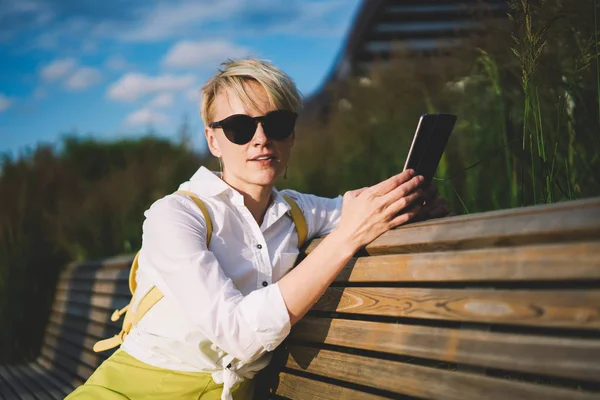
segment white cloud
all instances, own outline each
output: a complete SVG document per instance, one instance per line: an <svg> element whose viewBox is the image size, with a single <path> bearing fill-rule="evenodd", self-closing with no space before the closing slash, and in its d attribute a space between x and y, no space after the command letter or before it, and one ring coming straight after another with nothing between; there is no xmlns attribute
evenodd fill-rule
<svg viewBox="0 0 600 400"><path fill-rule="evenodd" d="M136 27L129 31L122 34L121 38L131 41L151 41L164 39L184 34L187 30L195 25L200 26L207 22L226 19L236 8L239 8L240 0L221 0L217 2L207 2L191 1L170 2L162 2L142 13L142 17Z"/></svg>
<svg viewBox="0 0 600 400"><path fill-rule="evenodd" d="M82 90L94 85L101 81L101 75L100 71L94 68L88 67L81 67L76 70L65 82L66 87L71 90Z"/></svg>
<svg viewBox="0 0 600 400"><path fill-rule="evenodd" d="M132 113L127 116L124 123L128 126L133 127L145 126L159 124L165 124L168 120L167 116L159 112L152 110L148 108L143 108Z"/></svg>
<svg viewBox="0 0 600 400"><path fill-rule="evenodd" d="M149 105L153 107L162 108L166 107L170 107L173 103L173 97L171 93L163 93L161 94L160 94L150 101Z"/></svg>
<svg viewBox="0 0 600 400"><path fill-rule="evenodd" d="M249 56L249 50L226 40L214 40L212 41L202 41L198 42L188 41L182 41L174 45L165 56L163 60L163 65L170 67L177 67L188 68L210 66L214 66L229 58L234 59Z"/></svg>
<svg viewBox="0 0 600 400"><path fill-rule="evenodd" d="M184 75L164 75L152 77L144 74L132 73L123 76L120 80L111 85L108 90L107 94L110 99L121 101L133 101L141 97L151 94L174 91L184 90L194 85L196 81L196 77L190 74Z"/></svg>
<svg viewBox="0 0 600 400"><path fill-rule="evenodd" d="M342 36L360 0L321 0L317 1L289 0L284 2L272 0L255 0L251 2L240 0L201 1L196 0L174 0L169 2L163 1L148 5L137 13L137 18L133 23L131 28L116 29L106 24L97 32L125 41L159 41L167 39L188 37L209 31L215 36L229 34L234 30L237 37L249 34L267 35L276 34L288 34L304 36Z"/></svg>
<svg viewBox="0 0 600 400"><path fill-rule="evenodd" d="M110 69L117 71L121 71L127 69L131 67L131 65L123 56L119 55L113 55L106 60L105 65Z"/></svg>
<svg viewBox="0 0 600 400"><path fill-rule="evenodd" d="M6 110L12 105L12 101L6 96L4 94L0 93L0 112L2 112Z"/></svg>
<svg viewBox="0 0 600 400"><path fill-rule="evenodd" d="M56 60L42 68L41 73L42 77L44 81L49 82L56 81L63 78L67 75L71 73L75 69L77 65L77 61L71 57L66 59Z"/></svg>

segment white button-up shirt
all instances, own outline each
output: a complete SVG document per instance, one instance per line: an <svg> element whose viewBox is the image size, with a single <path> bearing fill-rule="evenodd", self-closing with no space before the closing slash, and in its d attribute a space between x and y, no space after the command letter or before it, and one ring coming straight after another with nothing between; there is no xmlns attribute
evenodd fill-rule
<svg viewBox="0 0 600 400"><path fill-rule="evenodd" d="M150 365L173 370L211 373L217 383L224 382L223 399L230 398L230 389L244 378L250 378L269 363L271 353L290 332L290 318L277 282L294 266L298 253L297 231L289 214L290 208L277 190L273 190L271 203L260 227L244 204L243 196L206 168L201 167L188 182L183 183L179 188L195 193L207 206L214 227L209 249L206 245L206 224L202 213L189 197L178 194L169 195L155 202L145 214L134 307L142 296L155 284L165 296L141 320L125 339L122 349L136 358ZM331 199L285 190L297 203L306 218L309 239L327 234L337 226L341 215L342 197Z"/></svg>

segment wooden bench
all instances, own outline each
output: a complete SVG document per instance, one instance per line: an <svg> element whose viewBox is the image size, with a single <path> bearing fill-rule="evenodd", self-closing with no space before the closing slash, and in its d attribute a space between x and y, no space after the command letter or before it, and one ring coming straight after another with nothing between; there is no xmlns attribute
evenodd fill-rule
<svg viewBox="0 0 600 400"><path fill-rule="evenodd" d="M119 332L121 322L112 322L110 318L113 311L129 303L128 274L133 257L128 256L95 262L88 262L71 266L62 273L56 288L54 303L46 328L42 350L37 360L26 365L0 365L0 399L62 399L76 387L85 381L100 363L109 356L112 352L94 353L91 348L97 340L109 337Z"/></svg>
<svg viewBox="0 0 600 400"><path fill-rule="evenodd" d="M387 233L372 243L347 266L312 310L294 329L263 378L272 397L299 399L372 399L395 398L458 399L600 399L600 198L565 203L454 217L408 225ZM307 254L319 244L315 239L307 249Z"/></svg>
<svg viewBox="0 0 600 400"><path fill-rule="evenodd" d="M261 374L257 398L341 399L425 398L436 399L600 399L600 198L470 215L416 223L388 232L357 254L314 308L293 330L286 342L277 350L272 365ZM97 354L90 349L96 340L114 335L121 326L110 321L111 312L129 301L127 281L131 256L71 266L61 275L40 356L31 364L0 366L0 399L27 398L31 399L62 398L84 380L111 353ZM307 254L319 243L319 238L308 245Z"/></svg>

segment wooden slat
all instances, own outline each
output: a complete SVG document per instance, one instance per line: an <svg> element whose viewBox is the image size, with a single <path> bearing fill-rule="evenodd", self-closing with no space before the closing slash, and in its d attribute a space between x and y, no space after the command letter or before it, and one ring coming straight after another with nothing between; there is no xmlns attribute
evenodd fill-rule
<svg viewBox="0 0 600 400"><path fill-rule="evenodd" d="M586 200L572 201L547 205L527 207L445 218L406 225L385 233L366 247L366 251L371 255L473 249L493 247L502 247L533 244L593 240L600 240L600 197ZM307 253L313 250L322 240L318 239L312 241L307 248Z"/></svg>
<svg viewBox="0 0 600 400"><path fill-rule="evenodd" d="M331 351L321 349L312 359L307 359L306 354L312 354L311 349L301 346L291 346L286 368L303 371L313 374L346 381L406 395L444 400L488 399L493 400L518 399L522 400L557 399L585 400L597 399L600 392L593 393L489 377L481 375L427 367Z"/></svg>
<svg viewBox="0 0 600 400"><path fill-rule="evenodd" d="M293 328L290 340L295 341L312 342L435 360L453 363L459 363L513 371L600 382L600 340L547 337L536 335L524 335L457 329L337 319L306 317Z"/></svg>
<svg viewBox="0 0 600 400"><path fill-rule="evenodd" d="M66 273L72 270L76 270L79 272L88 270L93 271L104 269L102 270L115 269L124 269L130 267L135 255L134 254L130 255L123 255L107 258L100 260L90 260L82 262L70 264L65 270Z"/></svg>
<svg viewBox="0 0 600 400"><path fill-rule="evenodd" d="M80 281L96 281L100 280L113 281L124 282L128 283L129 271L129 267L121 269L107 268L103 268L96 270L77 270L77 274L63 280L66 281L73 280L77 282Z"/></svg>
<svg viewBox="0 0 600 400"><path fill-rule="evenodd" d="M42 369L48 371L50 375L60 382L64 384L68 388L73 388L84 383L85 379L69 373L59 365L55 367L43 348L36 361L40 365Z"/></svg>
<svg viewBox="0 0 600 400"><path fill-rule="evenodd" d="M86 335L82 335L81 333L64 330L62 330L58 327L54 325L48 327L46 332L49 334L49 340L47 344L50 345L59 341L62 343L67 343L75 347L79 346L84 351L96 355L92 350L93 346L97 341L97 339ZM96 365L96 362L95 362L89 365Z"/></svg>
<svg viewBox="0 0 600 400"><path fill-rule="evenodd" d="M112 325L102 324L89 320L68 318L63 321L51 316L48 322L47 329L49 330L51 326L56 327L52 329L67 330L75 334L83 335L95 340L99 340L117 334L120 330L119 328Z"/></svg>
<svg viewBox="0 0 600 400"><path fill-rule="evenodd" d="M93 288L93 293L111 295L116 293L123 296L127 296L131 297L128 286L124 282L104 280L90 281L83 282L78 280L71 280L59 282L56 288L57 292L68 293L74 291L84 293L91 293Z"/></svg>
<svg viewBox="0 0 600 400"><path fill-rule="evenodd" d="M12 379L5 365L0 365L0 395L6 399L10 399L19 398L18 393L11 383Z"/></svg>
<svg viewBox="0 0 600 400"><path fill-rule="evenodd" d="M287 373L281 373L279 376L279 383L276 392L277 395L296 400L309 399L318 399L337 400L341 399L348 400L378 400L387 399L387 397L379 396L327 383L318 381Z"/></svg>
<svg viewBox="0 0 600 400"><path fill-rule="evenodd" d="M77 346L66 340L64 338L55 336L49 333L46 338L45 345L53 349L55 359L59 356L63 356L78 363L82 367L81 370L83 374L81 376L85 377L90 375L84 375L87 373L91 374L96 367L100 364L98 354L93 352L91 348Z"/></svg>
<svg viewBox="0 0 600 400"><path fill-rule="evenodd" d="M53 400L57 395L56 389L52 386L48 385L42 380L39 377L35 371L23 365L13 365L9 366L10 370L19 378L37 400Z"/></svg>
<svg viewBox="0 0 600 400"><path fill-rule="evenodd" d="M5 381L12 388L16 395L18 399L29 400L39 400L33 394L31 390L22 380L19 375L14 373L10 365L6 365L1 372Z"/></svg>
<svg viewBox="0 0 600 400"><path fill-rule="evenodd" d="M81 351L91 355L96 360L92 366L96 367L113 353L109 351L98 353L93 352L93 346L98 340L105 339L114 335L116 332L99 337L90 335L86 332L83 333L79 331L65 328L52 324L47 326L48 341L43 344L53 349L56 342L56 338L69 344L77 348L81 348Z"/></svg>
<svg viewBox="0 0 600 400"><path fill-rule="evenodd" d="M340 288L330 287L312 309L357 314L447 320L469 322L497 323L549 327L560 327L586 329L600 329L600 290L538 290L534 291L514 290L441 289L389 288Z"/></svg>
<svg viewBox="0 0 600 400"><path fill-rule="evenodd" d="M407 254L387 255L354 258L335 279L336 283L351 282L436 282L535 281L600 280L600 242L575 243L527 246L510 248Z"/></svg>
<svg viewBox="0 0 600 400"><path fill-rule="evenodd" d="M92 308L85 306L71 304L60 301L54 303L52 311L57 317L68 318L77 318L92 321L101 324L105 324L119 330L122 323L122 321L113 322L109 319L114 310L112 309L106 309Z"/></svg>
<svg viewBox="0 0 600 400"><path fill-rule="evenodd" d="M48 347L42 347L38 361L42 365L52 369L54 374L73 386L81 384L90 376L93 371L90 367L74 359L67 355L50 352ZM61 362L57 362L59 358Z"/></svg>
<svg viewBox="0 0 600 400"><path fill-rule="evenodd" d="M36 361L29 364L29 367L33 370L37 372L39 377L44 380L55 388L57 392L56 399L64 399L71 391L71 387L69 387L64 383L58 380L53 376L51 371L44 369Z"/></svg>
<svg viewBox="0 0 600 400"><path fill-rule="evenodd" d="M87 305L104 309L114 309L115 299L117 300L116 304L121 304L126 305L130 300L130 295L119 296L118 294L113 295L97 294L90 294L74 292L57 291L55 297L55 302L63 301L75 304Z"/></svg>

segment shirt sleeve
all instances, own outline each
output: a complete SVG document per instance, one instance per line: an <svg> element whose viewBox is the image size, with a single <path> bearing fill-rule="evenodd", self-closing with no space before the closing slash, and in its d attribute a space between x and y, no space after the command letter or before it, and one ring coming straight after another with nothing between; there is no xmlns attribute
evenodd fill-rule
<svg viewBox="0 0 600 400"><path fill-rule="evenodd" d="M336 228L340 221L342 206L342 195L335 198L329 198L321 197L310 194L300 193L296 191L287 189L281 192L288 195L294 199L302 211L306 219L308 232L307 236L308 240L329 234L332 230Z"/></svg>
<svg viewBox="0 0 600 400"><path fill-rule="evenodd" d="M157 287L180 306L188 320L201 331L218 347L241 361L250 361L269 351L274 350L290 332L289 314L277 283L254 291L243 297L230 278L226 276L215 256L206 246L206 224L201 213L190 199L175 195L157 201L146 213L146 219L143 225L143 241L142 250L144 264L140 261L140 268L150 268L158 277Z"/></svg>

